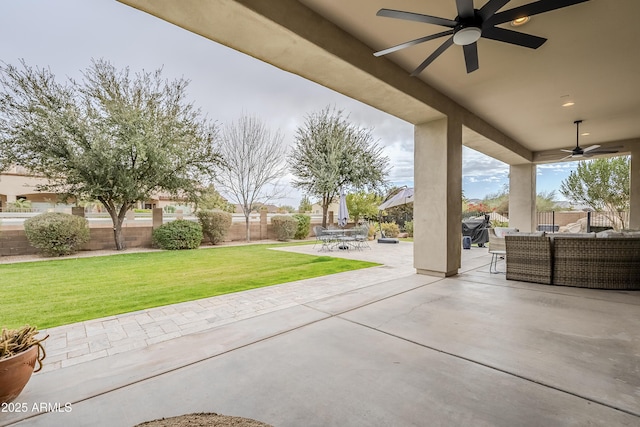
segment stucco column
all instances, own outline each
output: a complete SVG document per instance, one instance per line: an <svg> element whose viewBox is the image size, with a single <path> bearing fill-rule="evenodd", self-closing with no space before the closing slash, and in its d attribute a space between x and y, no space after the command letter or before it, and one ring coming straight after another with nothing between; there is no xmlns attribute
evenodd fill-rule
<svg viewBox="0 0 640 427"><path fill-rule="evenodd" d="M519 165L510 165L509 195L509 227L513 227L517 228L522 232L528 232L535 231L536 227L536 168L535 164L523 164Z"/></svg>
<svg viewBox="0 0 640 427"><path fill-rule="evenodd" d="M443 119L418 125L414 129L414 266L418 273L443 277L457 274L460 267L461 251L462 185L462 125L458 118Z"/></svg>
<svg viewBox="0 0 640 427"><path fill-rule="evenodd" d="M629 228L633 230L640 230L640 148L634 147L631 152L630 177L630 209Z"/></svg>

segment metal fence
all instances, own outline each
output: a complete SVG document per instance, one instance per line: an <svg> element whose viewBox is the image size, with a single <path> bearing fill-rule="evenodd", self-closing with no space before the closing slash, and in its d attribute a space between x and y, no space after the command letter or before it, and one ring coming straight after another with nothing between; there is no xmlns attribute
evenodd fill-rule
<svg viewBox="0 0 640 427"><path fill-rule="evenodd" d="M565 231L592 232L597 232L609 229L623 228L627 226L629 221L629 212L621 212L615 216L607 215L603 212L581 211L563 211L561 212L552 211L548 212L537 212L537 230L554 233L560 231L562 227L569 228Z"/></svg>

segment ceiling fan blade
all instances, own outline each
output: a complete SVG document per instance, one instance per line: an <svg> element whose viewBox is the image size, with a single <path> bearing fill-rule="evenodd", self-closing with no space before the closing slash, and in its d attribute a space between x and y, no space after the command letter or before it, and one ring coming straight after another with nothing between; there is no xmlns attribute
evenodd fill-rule
<svg viewBox="0 0 640 427"><path fill-rule="evenodd" d="M490 25L496 25L514 20L526 16L531 16L566 7L588 1L590 0L541 0L518 7L499 13L497 13L487 20L486 23Z"/></svg>
<svg viewBox="0 0 640 427"><path fill-rule="evenodd" d="M457 11L460 19L466 19L473 18L475 14L473 3L473 0L456 0Z"/></svg>
<svg viewBox="0 0 640 427"><path fill-rule="evenodd" d="M593 151L589 152L590 155L597 154L610 154L617 153L620 151L618 150L595 150L597 151Z"/></svg>
<svg viewBox="0 0 640 427"><path fill-rule="evenodd" d="M375 52L374 56L378 57L412 46L431 40L448 35L452 35L454 30L449 30L447 31L427 36L397 45L381 51Z"/></svg>
<svg viewBox="0 0 640 427"><path fill-rule="evenodd" d="M599 145L593 145L583 149L583 153L585 153L598 148L601 146Z"/></svg>
<svg viewBox="0 0 640 427"><path fill-rule="evenodd" d="M432 24L439 25L451 28L455 28L458 23L453 20L426 15L410 12L387 9L381 9L377 12L377 16L381 16L386 17L420 22Z"/></svg>
<svg viewBox="0 0 640 427"><path fill-rule="evenodd" d="M567 156L559 160L559 161L563 161L569 159L573 157L573 155L568 155L570 156Z"/></svg>
<svg viewBox="0 0 640 427"><path fill-rule="evenodd" d="M463 48L466 67L468 73L475 71L479 68L478 52L477 47L477 42L468 45L464 45Z"/></svg>
<svg viewBox="0 0 640 427"><path fill-rule="evenodd" d="M482 29L482 37L494 40L512 44L529 48L536 49L546 42L547 39L523 33L498 27L488 27Z"/></svg>
<svg viewBox="0 0 640 427"><path fill-rule="evenodd" d="M573 153L573 150L570 150L562 149L559 151L569 153Z"/></svg>
<svg viewBox="0 0 640 427"><path fill-rule="evenodd" d="M448 48L453 44L453 37L450 37L424 61L411 73L411 76L417 76L430 64Z"/></svg>
<svg viewBox="0 0 640 427"><path fill-rule="evenodd" d="M479 10L479 14L483 21L487 20L499 10L507 4L511 0L490 0Z"/></svg>

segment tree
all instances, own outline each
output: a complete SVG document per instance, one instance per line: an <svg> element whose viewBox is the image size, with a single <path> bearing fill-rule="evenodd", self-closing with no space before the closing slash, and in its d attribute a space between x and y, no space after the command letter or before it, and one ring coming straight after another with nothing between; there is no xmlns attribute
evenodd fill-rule
<svg viewBox="0 0 640 427"><path fill-rule="evenodd" d="M318 113L308 115L303 126L297 129L294 148L289 156L291 171L295 178L292 183L297 188L303 189L306 194L319 198L323 211L322 225L326 228L328 207L341 190L356 189L373 191L386 183L389 159L382 155L382 148L373 141L370 130L357 127L349 122L347 117L343 117L342 111L336 111L327 107Z"/></svg>
<svg viewBox="0 0 640 427"><path fill-rule="evenodd" d="M47 179L48 183L38 187L40 191L56 192L68 199L100 201L111 216L116 249L124 249L122 226L126 213L137 202L147 200L158 191L181 196L192 193L220 159L215 149L216 130L186 98L187 81L183 79L168 81L162 79L160 70L130 74L129 68L119 71L106 60L96 60L83 73L82 82L71 79L59 84L50 70L31 67L22 62L22 68L2 63L0 67L0 169L15 163Z"/></svg>
<svg viewBox="0 0 640 427"><path fill-rule="evenodd" d="M196 204L198 210L221 210L225 212L232 213L235 211L235 206L227 201L224 197L222 197L212 184L210 184L200 190L196 196L194 201Z"/></svg>
<svg viewBox="0 0 640 427"><path fill-rule="evenodd" d="M536 210L539 212L549 212L553 211L557 209L556 198L556 194L554 190L547 192L541 192L537 194L536 201Z"/></svg>
<svg viewBox="0 0 640 427"><path fill-rule="evenodd" d="M298 209L299 213L304 213L309 212L311 211L313 206L308 196L304 195L302 198Z"/></svg>
<svg viewBox="0 0 640 427"><path fill-rule="evenodd" d="M586 161L581 161L575 171L571 171L569 176L561 183L560 192L566 197L574 202L588 205L597 212L602 212L613 224L625 228L625 217L624 212L628 211L630 204L630 156L620 156L619 157L595 159Z"/></svg>
<svg viewBox="0 0 640 427"><path fill-rule="evenodd" d="M284 162L286 154L286 148L283 143L283 136L279 131L272 134L260 120L252 117L242 116L237 122L233 122L224 128L220 150L225 162L217 173L216 180L219 186L220 190L239 204L245 217L246 231L246 241L250 242L250 213L259 200L264 204L269 200L279 195L278 180L283 177L286 171L286 166Z"/></svg>
<svg viewBox="0 0 640 427"><path fill-rule="evenodd" d="M372 192L358 191L358 192L347 194L346 197L347 207L350 215L356 224L357 224L362 217L367 220L378 217L378 207L382 202L382 198L378 195Z"/></svg>
<svg viewBox="0 0 640 427"><path fill-rule="evenodd" d="M501 213L508 214L509 196L509 190L508 185L504 185L502 190L500 192L489 194L484 197L482 201L482 205L486 206L487 210L485 213L492 212L496 212Z"/></svg>

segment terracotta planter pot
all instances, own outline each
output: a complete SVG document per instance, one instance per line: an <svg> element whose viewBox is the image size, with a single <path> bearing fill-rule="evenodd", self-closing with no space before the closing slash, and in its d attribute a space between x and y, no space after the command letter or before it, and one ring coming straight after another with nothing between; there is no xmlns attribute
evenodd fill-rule
<svg viewBox="0 0 640 427"><path fill-rule="evenodd" d="M33 372L38 355L39 346L32 346L27 350L5 359L0 360L0 403L5 403L13 401L21 392L29 380Z"/></svg>

